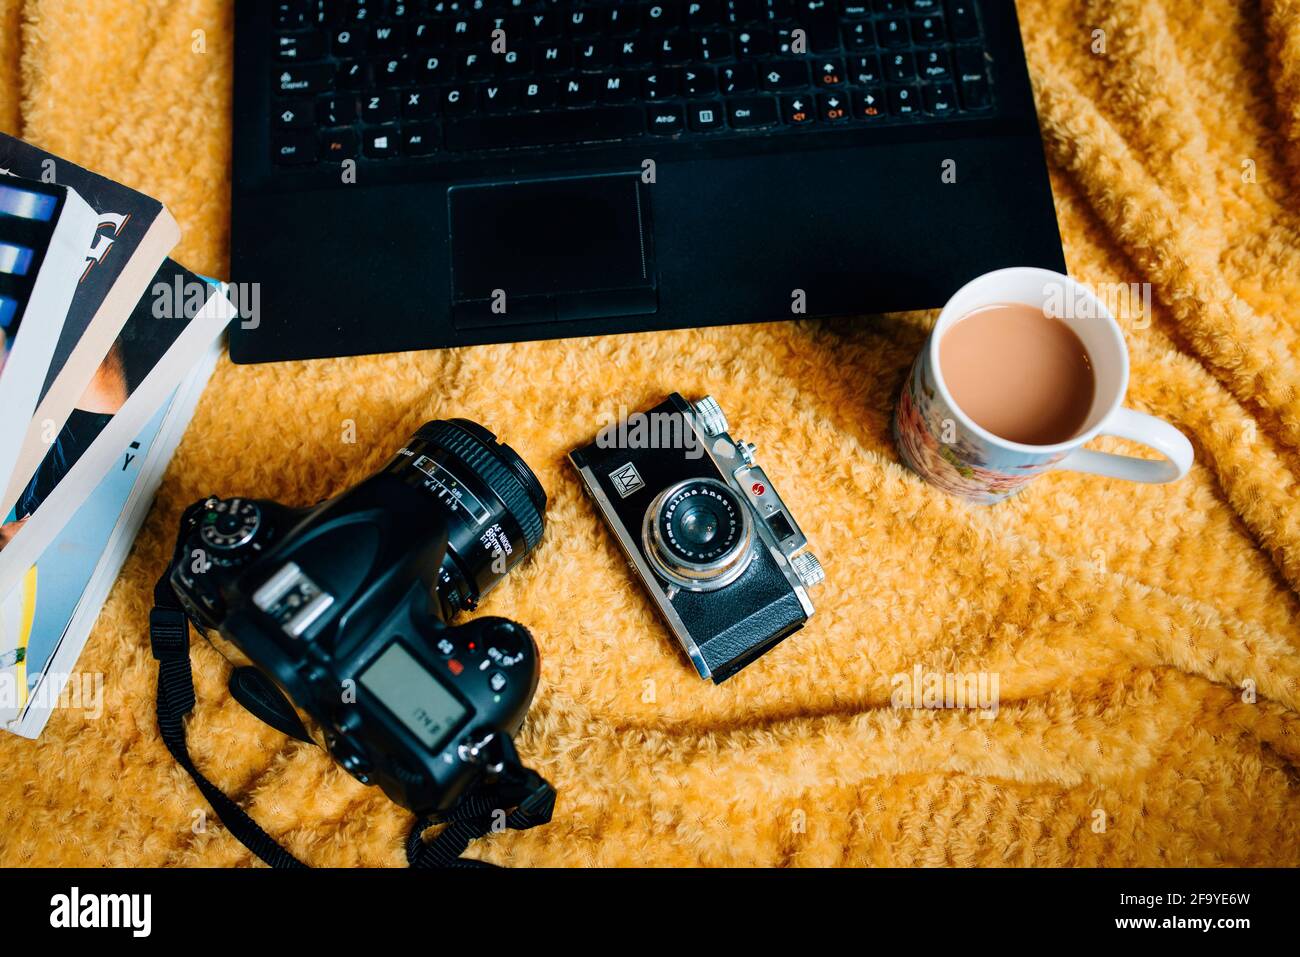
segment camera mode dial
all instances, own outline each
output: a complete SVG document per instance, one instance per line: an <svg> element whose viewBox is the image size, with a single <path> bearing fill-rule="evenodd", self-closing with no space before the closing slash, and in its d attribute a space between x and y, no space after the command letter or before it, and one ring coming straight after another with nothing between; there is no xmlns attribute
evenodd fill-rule
<svg viewBox="0 0 1300 957"><path fill-rule="evenodd" d="M226 552L235 550L250 542L256 536L261 524L261 511L255 503L242 499L216 500L209 505L201 521L200 538L204 544L215 550Z"/></svg>

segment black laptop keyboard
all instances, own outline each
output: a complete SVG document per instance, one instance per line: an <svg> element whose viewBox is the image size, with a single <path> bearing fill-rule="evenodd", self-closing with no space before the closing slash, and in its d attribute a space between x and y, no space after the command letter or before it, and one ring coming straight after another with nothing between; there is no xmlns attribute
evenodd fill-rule
<svg viewBox="0 0 1300 957"><path fill-rule="evenodd" d="M656 3L559 2L552 0L285 0L274 4L272 72L272 160L291 168L352 159L379 161L415 157L425 161L483 151L656 137L681 139L789 134L804 130L941 122L992 112L994 100L976 0L704 0Z"/></svg>

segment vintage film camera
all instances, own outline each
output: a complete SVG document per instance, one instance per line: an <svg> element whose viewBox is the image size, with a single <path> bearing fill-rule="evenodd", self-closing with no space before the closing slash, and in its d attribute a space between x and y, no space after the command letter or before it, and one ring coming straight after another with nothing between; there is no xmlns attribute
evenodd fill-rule
<svg viewBox="0 0 1300 957"><path fill-rule="evenodd" d="M659 405L601 433L593 443L570 453L571 460L644 586L701 677L721 683L803 626L814 611L807 590L825 577L796 521L755 459L753 444L732 440L723 411L710 396L691 404L675 392Z"/></svg>

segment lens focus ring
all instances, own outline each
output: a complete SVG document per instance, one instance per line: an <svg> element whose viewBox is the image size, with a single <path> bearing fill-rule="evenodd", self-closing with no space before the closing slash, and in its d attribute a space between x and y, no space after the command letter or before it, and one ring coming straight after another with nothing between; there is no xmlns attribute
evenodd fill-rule
<svg viewBox="0 0 1300 957"><path fill-rule="evenodd" d="M543 514L546 502L546 495L540 484L517 455L506 445L497 442L489 431L465 420L441 420L427 423L416 435L461 460L497 494L522 531L527 549L531 551L541 540L544 525Z"/></svg>

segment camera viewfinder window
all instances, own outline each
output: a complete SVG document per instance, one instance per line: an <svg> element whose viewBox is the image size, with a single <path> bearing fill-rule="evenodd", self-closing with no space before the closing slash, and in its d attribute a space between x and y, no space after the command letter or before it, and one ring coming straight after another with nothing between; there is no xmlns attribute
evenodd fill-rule
<svg viewBox="0 0 1300 957"><path fill-rule="evenodd" d="M767 518L767 522L769 527L779 542L784 542L795 534L795 530L786 516L784 512L779 512Z"/></svg>
<svg viewBox="0 0 1300 957"><path fill-rule="evenodd" d="M467 714L466 710L401 644L393 643L361 674L360 683L372 694L431 751L438 751Z"/></svg>

